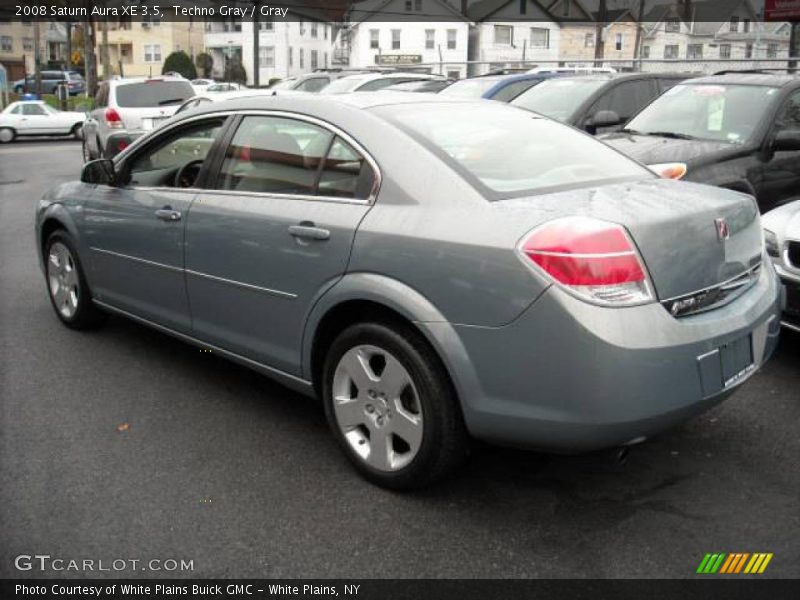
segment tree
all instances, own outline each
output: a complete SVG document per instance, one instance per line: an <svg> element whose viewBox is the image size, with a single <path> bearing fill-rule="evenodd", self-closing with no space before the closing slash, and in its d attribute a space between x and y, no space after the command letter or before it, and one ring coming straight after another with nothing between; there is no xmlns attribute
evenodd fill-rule
<svg viewBox="0 0 800 600"><path fill-rule="evenodd" d="M162 67L162 74L169 72L177 72L187 79L197 79L197 71L190 57L183 51L175 51L168 55Z"/></svg>
<svg viewBox="0 0 800 600"><path fill-rule="evenodd" d="M241 61L238 57L234 56L227 61L226 66L224 79L225 81L234 82L242 84L247 84L247 73Z"/></svg>
<svg viewBox="0 0 800 600"><path fill-rule="evenodd" d="M198 54L195 58L195 64L202 74L202 77L207 78L210 76L213 68L213 58L207 53L203 52Z"/></svg>

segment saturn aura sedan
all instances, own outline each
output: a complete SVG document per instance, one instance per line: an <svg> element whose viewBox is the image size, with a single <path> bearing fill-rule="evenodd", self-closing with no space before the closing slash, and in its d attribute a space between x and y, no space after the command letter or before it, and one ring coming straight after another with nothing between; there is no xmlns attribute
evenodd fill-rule
<svg viewBox="0 0 800 600"><path fill-rule="evenodd" d="M322 398L331 428L345 454L367 479L395 490L426 485L452 471L465 458L470 438L567 453L635 444L721 401L751 376L773 352L780 331L780 283L764 249L758 208L750 195L657 177L653 172L581 132L544 117L503 104L382 92L321 98L315 95L256 97L205 104L178 115L116 156L86 164L80 180L49 191L37 207L36 230L49 296L58 319L73 329L97 326L107 313L120 314L249 366L297 390Z"/></svg>

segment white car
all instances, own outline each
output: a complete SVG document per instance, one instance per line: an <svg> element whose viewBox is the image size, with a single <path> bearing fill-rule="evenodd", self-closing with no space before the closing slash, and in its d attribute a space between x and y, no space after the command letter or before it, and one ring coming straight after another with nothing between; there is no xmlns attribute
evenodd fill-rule
<svg viewBox="0 0 800 600"><path fill-rule="evenodd" d="M42 136L71 135L77 139L81 139L85 114L80 112L61 111L54 108L43 101L20 101L12 103L0 113L0 143L7 143L13 141L16 137L29 136Z"/></svg>
<svg viewBox="0 0 800 600"><path fill-rule="evenodd" d="M782 282L786 287L787 297L782 320L782 324L785 328L800 332L800 200L796 200L773 209L762 216L762 225L764 229L765 248L768 253Z"/></svg>
<svg viewBox="0 0 800 600"><path fill-rule="evenodd" d="M234 91L246 90L248 88L246 86L238 83L230 82L217 82L208 86L205 91L208 93L231 92Z"/></svg>
<svg viewBox="0 0 800 600"><path fill-rule="evenodd" d="M207 88L217 83L212 79L199 78L197 79L191 80L191 84L195 91L198 96L206 92Z"/></svg>

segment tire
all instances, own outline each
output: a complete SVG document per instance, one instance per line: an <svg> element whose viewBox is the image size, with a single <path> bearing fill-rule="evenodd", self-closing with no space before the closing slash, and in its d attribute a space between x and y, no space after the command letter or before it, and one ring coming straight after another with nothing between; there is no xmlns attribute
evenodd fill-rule
<svg viewBox="0 0 800 600"><path fill-rule="evenodd" d="M468 448L468 436L455 392L438 357L421 336L409 327L369 322L350 326L335 339L327 354L323 370L322 392L327 419L337 441L357 470L368 480L382 487L397 490L405 490L425 487L447 476L465 460Z"/></svg>
<svg viewBox="0 0 800 600"><path fill-rule="evenodd" d="M12 128L8 127L0 128L0 143L9 143L13 141L16 137L16 131Z"/></svg>
<svg viewBox="0 0 800 600"><path fill-rule="evenodd" d="M92 302L91 295L74 243L68 233L63 230L57 230L49 236L45 245L45 275L49 298L57 317L67 326L74 329L89 329L98 327L105 322L107 315Z"/></svg>
<svg viewBox="0 0 800 600"><path fill-rule="evenodd" d="M83 123L76 123L70 131L70 135L76 140L83 140Z"/></svg>

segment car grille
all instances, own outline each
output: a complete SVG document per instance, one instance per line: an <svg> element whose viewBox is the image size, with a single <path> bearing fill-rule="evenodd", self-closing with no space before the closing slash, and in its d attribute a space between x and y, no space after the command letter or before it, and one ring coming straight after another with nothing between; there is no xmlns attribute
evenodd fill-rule
<svg viewBox="0 0 800 600"><path fill-rule="evenodd" d="M677 318L684 317L718 308L730 302L750 288L758 279L762 264L758 264L741 275L711 288L662 302L662 304L670 314Z"/></svg>
<svg viewBox="0 0 800 600"><path fill-rule="evenodd" d="M788 244L788 253L787 253L789 265L790 266L797 269L800 269L800 241L789 241Z"/></svg>

